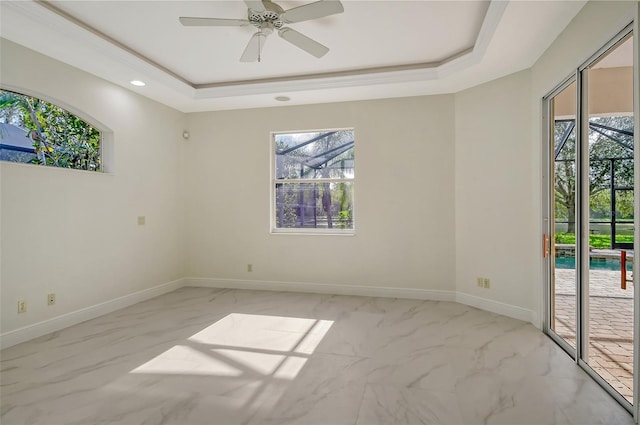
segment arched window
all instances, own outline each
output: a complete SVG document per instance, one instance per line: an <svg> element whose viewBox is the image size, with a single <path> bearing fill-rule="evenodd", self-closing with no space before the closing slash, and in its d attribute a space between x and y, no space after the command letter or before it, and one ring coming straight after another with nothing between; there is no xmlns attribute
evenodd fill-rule
<svg viewBox="0 0 640 425"><path fill-rule="evenodd" d="M80 118L66 110L42 99L11 91L0 89L0 160L35 164L91 171L101 171L102 167L101 147L102 139L100 131Z"/></svg>

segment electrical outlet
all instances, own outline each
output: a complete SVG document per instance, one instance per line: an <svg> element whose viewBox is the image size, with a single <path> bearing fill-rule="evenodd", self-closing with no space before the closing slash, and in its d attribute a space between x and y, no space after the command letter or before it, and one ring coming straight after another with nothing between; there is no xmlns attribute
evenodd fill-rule
<svg viewBox="0 0 640 425"><path fill-rule="evenodd" d="M478 277L477 280L477 286L482 288L483 286L484 288L484 282L483 284L484 279L482 277Z"/></svg>
<svg viewBox="0 0 640 425"><path fill-rule="evenodd" d="M491 288L490 287L490 279L488 278L484 278L483 281L483 287L487 289Z"/></svg>
<svg viewBox="0 0 640 425"><path fill-rule="evenodd" d="M18 314L26 313L27 309L27 304L25 300L18 300L17 306L17 310Z"/></svg>
<svg viewBox="0 0 640 425"><path fill-rule="evenodd" d="M55 293L51 293L47 295L47 303L49 306L54 305L56 301L56 297Z"/></svg>
<svg viewBox="0 0 640 425"><path fill-rule="evenodd" d="M248 264L247 266L247 270L248 272L252 272L253 271L253 267L252 264Z"/></svg>

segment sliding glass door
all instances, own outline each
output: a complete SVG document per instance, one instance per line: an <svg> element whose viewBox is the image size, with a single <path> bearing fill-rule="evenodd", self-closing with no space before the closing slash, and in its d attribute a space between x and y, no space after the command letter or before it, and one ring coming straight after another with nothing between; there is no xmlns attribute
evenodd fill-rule
<svg viewBox="0 0 640 425"><path fill-rule="evenodd" d="M630 411L634 403L634 351L637 344L634 340L634 298L634 231L635 225L634 174L634 121L634 38L629 26L564 83L545 98L547 129L548 184L547 233L545 237L545 253L548 276L546 289L547 307L545 331L555 340L590 374Z"/></svg>
<svg viewBox="0 0 640 425"><path fill-rule="evenodd" d="M588 165L583 171L588 174L584 210L588 223L589 245L584 250L589 257L588 272L583 281L583 343L581 359L631 404L633 404L633 369L634 285L627 281L631 276L633 263L634 179L633 58L633 37L629 34L582 70L583 136L582 144Z"/></svg>

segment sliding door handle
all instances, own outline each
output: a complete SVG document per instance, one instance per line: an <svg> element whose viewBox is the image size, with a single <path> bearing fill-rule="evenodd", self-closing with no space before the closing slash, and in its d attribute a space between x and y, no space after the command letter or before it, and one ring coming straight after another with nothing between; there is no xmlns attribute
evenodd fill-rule
<svg viewBox="0 0 640 425"><path fill-rule="evenodd" d="M550 252L549 241L549 236L546 234L544 234L543 237L543 258L547 258L548 257Z"/></svg>

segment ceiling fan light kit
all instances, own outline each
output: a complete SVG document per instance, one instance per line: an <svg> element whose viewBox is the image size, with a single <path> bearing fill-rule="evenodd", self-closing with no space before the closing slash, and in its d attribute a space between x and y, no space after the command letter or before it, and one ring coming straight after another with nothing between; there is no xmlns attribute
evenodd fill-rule
<svg viewBox="0 0 640 425"><path fill-rule="evenodd" d="M321 18L332 15L341 13L345 10L339 0L322 0L285 10L277 4L269 0L245 0L248 10L248 19L240 19L211 18L193 17L180 17L179 21L185 26L253 26L259 30L251 38L240 58L240 62L252 62L261 60L261 54L266 38L276 30L281 38L313 56L320 58L328 52L329 48L293 29L283 25Z"/></svg>

